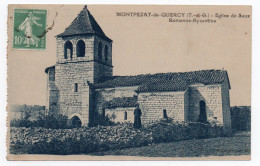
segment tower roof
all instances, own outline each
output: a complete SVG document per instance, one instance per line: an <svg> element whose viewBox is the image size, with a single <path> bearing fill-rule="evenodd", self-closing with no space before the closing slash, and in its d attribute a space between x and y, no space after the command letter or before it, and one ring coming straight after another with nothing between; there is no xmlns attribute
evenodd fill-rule
<svg viewBox="0 0 260 166"><path fill-rule="evenodd" d="M83 9L73 21L65 30L64 32L56 36L61 37L78 35L91 34L95 34L110 40L105 34L94 18L91 14L87 8L87 5L85 5Z"/></svg>

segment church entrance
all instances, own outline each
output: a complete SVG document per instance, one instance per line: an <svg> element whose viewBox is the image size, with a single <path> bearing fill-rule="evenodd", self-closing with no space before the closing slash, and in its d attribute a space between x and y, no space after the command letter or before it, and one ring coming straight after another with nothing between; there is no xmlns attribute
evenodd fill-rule
<svg viewBox="0 0 260 166"><path fill-rule="evenodd" d="M207 122L206 105L205 101L201 101L199 102L200 108L200 112L198 122L205 123Z"/></svg>
<svg viewBox="0 0 260 166"><path fill-rule="evenodd" d="M76 128L79 127L81 127L82 123L80 119L76 116L74 116L74 118L73 116L71 120L72 122L72 126Z"/></svg>

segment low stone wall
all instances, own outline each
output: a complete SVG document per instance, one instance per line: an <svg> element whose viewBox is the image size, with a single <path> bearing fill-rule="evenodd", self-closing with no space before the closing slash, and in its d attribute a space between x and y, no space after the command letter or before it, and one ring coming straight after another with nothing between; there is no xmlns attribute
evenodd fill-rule
<svg viewBox="0 0 260 166"><path fill-rule="evenodd" d="M89 128L61 129L30 128L10 128L10 153L13 154L85 154L95 152L119 149L144 146L162 142L169 142L199 138L203 138L218 137L222 135L222 126L210 125L198 123L175 123L159 122L141 129L135 129L129 124L114 126L101 126Z"/></svg>

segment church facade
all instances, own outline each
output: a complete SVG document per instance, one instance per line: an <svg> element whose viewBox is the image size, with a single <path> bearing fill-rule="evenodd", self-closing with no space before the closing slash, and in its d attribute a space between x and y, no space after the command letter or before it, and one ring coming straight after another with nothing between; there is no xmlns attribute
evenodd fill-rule
<svg viewBox="0 0 260 166"><path fill-rule="evenodd" d="M142 112L141 120L144 125L161 119L170 118L181 123L182 121L191 122L199 121L204 122L214 120L223 125L225 131L229 132L231 129L230 104L229 91L231 89L227 71L223 70L205 70L186 72L170 73L147 74L132 76L113 76L112 55L112 41L103 31L89 11L86 5L71 24L66 28L64 32L56 36L57 44L56 65L49 67L45 70L48 77L47 86L47 110L57 112L68 116L72 121L79 122L81 125L86 126L96 120L94 114L102 116L108 116L112 121L119 122L128 122L132 123L134 120L134 109L138 104Z"/></svg>

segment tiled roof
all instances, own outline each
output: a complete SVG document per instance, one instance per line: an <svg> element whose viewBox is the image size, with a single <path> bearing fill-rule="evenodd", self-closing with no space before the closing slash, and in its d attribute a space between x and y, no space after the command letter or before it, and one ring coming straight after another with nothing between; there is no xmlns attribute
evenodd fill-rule
<svg viewBox="0 0 260 166"><path fill-rule="evenodd" d="M105 107L108 108L123 107L135 107L137 103L137 96L133 96L135 97L122 97L114 98L110 101L105 104Z"/></svg>
<svg viewBox="0 0 260 166"><path fill-rule="evenodd" d="M106 38L107 39L112 40L108 38L103 31L94 18L88 10L86 5L83 9L74 20L65 30L64 32L56 36L60 37L76 35L92 34L96 34Z"/></svg>
<svg viewBox="0 0 260 166"><path fill-rule="evenodd" d="M150 74L131 76L116 76L108 78L94 85L97 88L108 88L128 86L139 86L139 88L135 91L139 92L158 91L182 91L187 89L189 85L201 83L206 85L222 83L224 80L226 76L228 80L228 76L227 71L221 70L201 70L199 71L184 72L174 73L166 73ZM229 87L230 89L230 84Z"/></svg>

